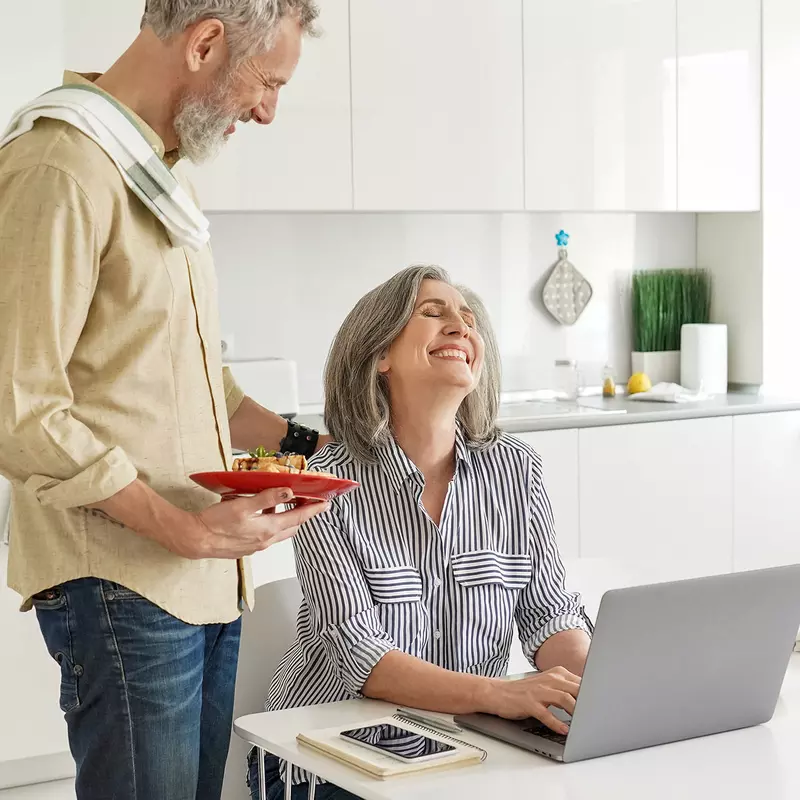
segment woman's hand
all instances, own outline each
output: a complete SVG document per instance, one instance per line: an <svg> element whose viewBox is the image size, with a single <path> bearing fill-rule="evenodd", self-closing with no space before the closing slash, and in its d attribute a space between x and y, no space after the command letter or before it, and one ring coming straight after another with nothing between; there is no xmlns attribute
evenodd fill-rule
<svg viewBox="0 0 800 800"><path fill-rule="evenodd" d="M562 667L556 667L532 676L517 680L492 680L486 699L486 706L482 711L509 719L521 720L532 716L557 733L566 735L570 729L548 709L549 705L562 709L572 716L582 679Z"/></svg>

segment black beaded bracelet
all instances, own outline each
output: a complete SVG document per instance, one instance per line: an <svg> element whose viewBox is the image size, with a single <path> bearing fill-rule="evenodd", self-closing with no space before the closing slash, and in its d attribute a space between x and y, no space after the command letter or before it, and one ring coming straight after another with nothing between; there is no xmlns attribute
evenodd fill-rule
<svg viewBox="0 0 800 800"><path fill-rule="evenodd" d="M319 432L305 426L289 421L287 435L280 443L281 452L288 453L293 453L309 457L313 455L316 450L319 438Z"/></svg>

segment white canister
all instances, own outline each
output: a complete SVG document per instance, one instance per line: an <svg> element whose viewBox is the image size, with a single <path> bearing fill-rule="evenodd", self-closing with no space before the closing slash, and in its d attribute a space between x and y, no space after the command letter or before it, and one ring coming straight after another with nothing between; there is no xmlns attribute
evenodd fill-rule
<svg viewBox="0 0 800 800"><path fill-rule="evenodd" d="M725 394L728 390L728 371L727 324L685 324L681 330L681 385L689 390L700 391L713 395Z"/></svg>

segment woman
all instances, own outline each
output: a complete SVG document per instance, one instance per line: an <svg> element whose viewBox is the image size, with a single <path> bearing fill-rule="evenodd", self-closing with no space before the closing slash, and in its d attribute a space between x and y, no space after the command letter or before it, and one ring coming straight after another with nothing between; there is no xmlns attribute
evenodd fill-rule
<svg viewBox="0 0 800 800"><path fill-rule="evenodd" d="M361 489L334 502L330 513L307 522L295 540L297 571L305 595L298 619L298 637L281 662L271 687L268 708L279 709L367 696L400 705L448 713L484 712L511 718L535 717L562 734L568 729L547 706L573 711L589 643L590 625L576 595L564 591L564 572L555 542L551 507L542 483L540 459L528 445L498 431L499 351L485 311L477 297L462 294L440 268L422 266L406 269L362 298L342 325L331 350L325 374L326 424L338 444L327 446L312 462L313 468L360 482ZM518 682L498 681L506 673L515 622L527 657L541 672ZM268 757L268 800L282 797L283 785L277 760ZM307 798L309 775L294 769L294 798ZM331 785L320 785L316 797L340 800L353 796ZM257 799L257 762L251 757L251 786Z"/></svg>

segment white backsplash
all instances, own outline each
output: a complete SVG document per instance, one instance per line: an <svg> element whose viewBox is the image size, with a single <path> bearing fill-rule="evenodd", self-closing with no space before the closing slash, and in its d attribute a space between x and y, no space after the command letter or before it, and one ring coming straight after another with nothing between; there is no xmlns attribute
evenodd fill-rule
<svg viewBox="0 0 800 800"><path fill-rule="evenodd" d="M277 356L297 360L301 403L316 403L322 400L322 372L330 343L345 315L362 294L410 263L434 263L445 267L457 281L468 285L483 297L493 318L503 357L505 391L553 386L553 360L567 357L579 360L588 382L598 383L603 364L610 359L619 377L626 378L630 369L630 320L628 286L632 270L696 265L696 215L681 214L328 214L211 214L212 239L220 285L222 329L235 335L237 359ZM570 233L569 258L591 283L595 294L582 318L571 328L553 322L540 300L541 286L558 256L554 236L562 227Z"/></svg>

